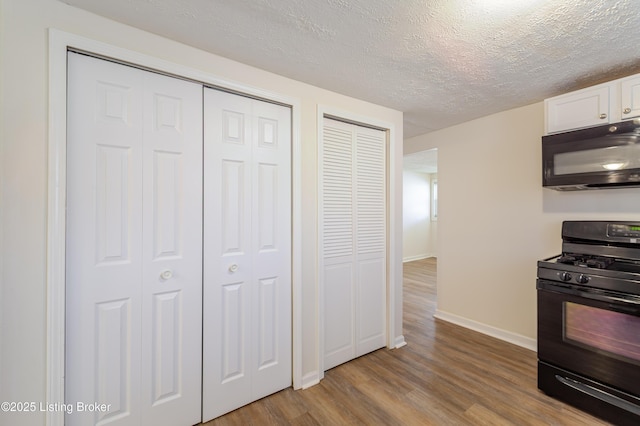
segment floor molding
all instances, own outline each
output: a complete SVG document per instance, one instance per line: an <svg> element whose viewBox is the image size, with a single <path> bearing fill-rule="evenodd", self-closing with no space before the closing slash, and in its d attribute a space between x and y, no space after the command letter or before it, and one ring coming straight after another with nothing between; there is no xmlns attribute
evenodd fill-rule
<svg viewBox="0 0 640 426"><path fill-rule="evenodd" d="M395 338L393 349L397 349L407 345L407 342L405 340L404 335L402 335Z"/></svg>
<svg viewBox="0 0 640 426"><path fill-rule="evenodd" d="M403 258L403 263L420 260L432 257L436 257L435 254L429 253L424 254L406 257Z"/></svg>
<svg viewBox="0 0 640 426"><path fill-rule="evenodd" d="M433 317L485 334L533 351L537 351L537 340L515 333L501 329L456 315L438 310L437 310Z"/></svg>
<svg viewBox="0 0 640 426"><path fill-rule="evenodd" d="M320 377L317 371L305 374L302 378L302 384L301 389L306 389L320 383Z"/></svg>

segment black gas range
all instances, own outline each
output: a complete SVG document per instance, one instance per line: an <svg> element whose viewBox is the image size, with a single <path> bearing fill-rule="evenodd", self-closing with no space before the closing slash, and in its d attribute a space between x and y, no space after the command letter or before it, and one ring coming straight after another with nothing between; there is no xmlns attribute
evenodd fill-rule
<svg viewBox="0 0 640 426"><path fill-rule="evenodd" d="M598 221L565 221L562 227L562 254L538 262L538 387L548 394L616 424L640 424L640 222Z"/></svg>

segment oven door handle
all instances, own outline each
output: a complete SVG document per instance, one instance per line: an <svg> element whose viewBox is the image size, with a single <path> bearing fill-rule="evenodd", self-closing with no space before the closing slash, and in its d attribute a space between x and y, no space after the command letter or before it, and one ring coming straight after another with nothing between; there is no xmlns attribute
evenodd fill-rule
<svg viewBox="0 0 640 426"><path fill-rule="evenodd" d="M576 291L572 293L578 296L608 303L608 307L613 310L624 313L636 315L640 315L640 301L626 299L624 298L582 291Z"/></svg>
<svg viewBox="0 0 640 426"><path fill-rule="evenodd" d="M548 290L590 299L602 302L608 303L610 309L615 310L619 312L631 314L640 316L640 299L634 299L619 297L616 296L587 291L579 289L572 285L560 285L547 281L540 281L538 288L541 290Z"/></svg>
<svg viewBox="0 0 640 426"><path fill-rule="evenodd" d="M640 308L617 304L612 304L611 302L608 306L611 310L616 311L622 313L636 315L640 314Z"/></svg>

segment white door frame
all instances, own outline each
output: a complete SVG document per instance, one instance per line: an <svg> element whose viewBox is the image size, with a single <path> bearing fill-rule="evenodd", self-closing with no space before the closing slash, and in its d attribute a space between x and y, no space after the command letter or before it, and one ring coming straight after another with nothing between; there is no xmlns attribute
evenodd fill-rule
<svg viewBox="0 0 640 426"><path fill-rule="evenodd" d="M387 341L386 348L391 349L398 348L406 345L403 334L397 334L397 326L401 325L401 319L402 311L398 312L397 301L397 293L401 288L401 283L398 279L398 264L397 259L400 254L396 246L398 227L394 225L400 220L397 216L394 207L394 201L398 198L397 187L397 171L396 164L397 160L395 127L392 123L319 104L317 110L318 146L319 150L324 138L324 118L330 118L366 127L371 127L386 131L387 137L386 150L387 176L386 180L387 200L387 207L386 266L386 304L387 312L386 325ZM324 289L321 278L318 283L316 296L319 328L317 336L317 341L319 352L318 381L324 377L324 303L323 299ZM318 271L319 277L323 271Z"/></svg>
<svg viewBox="0 0 640 426"><path fill-rule="evenodd" d="M301 180L301 139L300 134L301 108L299 99L288 97L225 79L181 65L51 28L49 34L49 89L48 118L48 182L46 290L47 294L46 333L46 403L64 403L65 351L65 271L66 239L65 211L66 207L67 61L68 48L83 51L165 73L182 77L210 85L290 106L292 110L292 291L293 385L295 389L302 387L301 276ZM46 425L64 425L64 411L47 411Z"/></svg>

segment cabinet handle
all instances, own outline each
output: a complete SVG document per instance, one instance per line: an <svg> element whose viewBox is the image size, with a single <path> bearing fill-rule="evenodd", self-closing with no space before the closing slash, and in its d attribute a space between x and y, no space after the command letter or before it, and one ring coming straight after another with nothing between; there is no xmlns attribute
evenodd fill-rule
<svg viewBox="0 0 640 426"><path fill-rule="evenodd" d="M173 276L173 274L171 270L163 270L160 275L161 279L166 280L168 280L172 278Z"/></svg>
<svg viewBox="0 0 640 426"><path fill-rule="evenodd" d="M623 113L625 114L629 114L631 112L631 108L627 108L629 107L625 108L624 107Z"/></svg>
<svg viewBox="0 0 640 426"><path fill-rule="evenodd" d="M605 119L607 118L607 114L603 113L602 112L599 116L600 119Z"/></svg>
<svg viewBox="0 0 640 426"><path fill-rule="evenodd" d="M239 268L237 264L233 264L228 267L230 268L228 268L231 273L235 273Z"/></svg>

